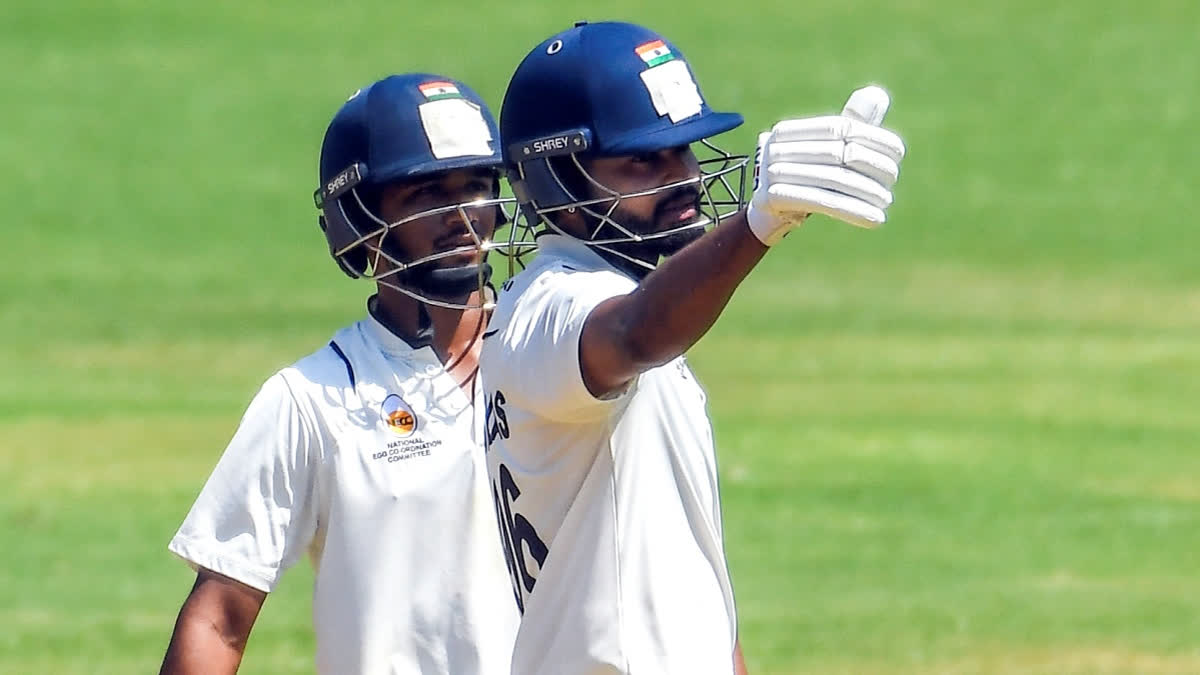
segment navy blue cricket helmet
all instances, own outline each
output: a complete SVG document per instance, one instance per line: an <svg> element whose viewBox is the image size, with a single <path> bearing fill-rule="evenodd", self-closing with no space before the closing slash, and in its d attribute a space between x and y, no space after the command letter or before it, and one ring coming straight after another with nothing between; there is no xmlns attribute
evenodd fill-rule
<svg viewBox="0 0 1200 675"><path fill-rule="evenodd" d="M615 22L580 23L539 43L521 62L508 85L501 111L501 133L505 143L503 150L509 181L525 216L559 230L546 215L561 209L587 206L652 193L656 190L623 195L597 184L578 161L581 156L611 157L641 154L703 142L719 154L716 158L702 163L702 176L694 181L705 193L708 220L689 227L702 227L721 215L707 188L720 181L731 195L718 205L741 207L741 184L734 190L725 177L738 170L743 181L746 158L723 154L706 140L742 125L741 114L713 111L703 97L681 50L662 35L635 24ZM563 161L556 158L568 158L605 197L589 199L571 188L580 183L562 175ZM597 210L593 215L608 221L625 235L591 244L641 240L641 235L614 223ZM719 171L703 171L714 162L720 166ZM667 185L658 190L672 189L678 185Z"/></svg>
<svg viewBox="0 0 1200 675"><path fill-rule="evenodd" d="M460 251L442 251L418 260L406 259L404 253L388 245L386 233L416 219L458 209L477 246L488 247L475 231L466 208L494 207L499 209L497 226L506 220L502 206L513 201L498 198L499 181L495 199L447 205L407 217L402 222L388 223L378 214L374 199L380 187L395 181L403 181L457 169L483 168L499 170L503 163L496 121L482 98L462 81L425 72L388 76L355 92L340 108L329 125L322 144L319 167L321 185L313 195L332 257L350 278L372 278L428 303L447 305L436 298L455 288L438 288L439 284L466 288L472 280L491 273L487 264L436 270L434 274L425 273L437 266L429 264ZM381 273L377 266L381 257L389 259L389 271ZM367 245L382 240L379 246Z"/></svg>

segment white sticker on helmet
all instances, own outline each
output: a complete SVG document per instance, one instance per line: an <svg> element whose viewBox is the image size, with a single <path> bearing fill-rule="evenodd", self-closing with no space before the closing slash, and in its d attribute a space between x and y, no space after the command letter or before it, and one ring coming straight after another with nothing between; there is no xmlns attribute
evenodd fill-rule
<svg viewBox="0 0 1200 675"><path fill-rule="evenodd" d="M466 156L485 156L494 154L490 144L493 139L479 106L463 98L449 98L422 103L418 107L424 130L435 158L442 159Z"/></svg>
<svg viewBox="0 0 1200 675"><path fill-rule="evenodd" d="M659 116L667 115L675 123L700 113L703 102L695 82L684 60L675 59L643 71L640 75L651 97L654 106Z"/></svg>

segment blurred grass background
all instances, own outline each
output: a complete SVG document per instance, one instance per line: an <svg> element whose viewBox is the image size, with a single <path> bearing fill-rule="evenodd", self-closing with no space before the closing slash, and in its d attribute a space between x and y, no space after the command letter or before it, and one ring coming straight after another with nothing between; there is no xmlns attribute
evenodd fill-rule
<svg viewBox="0 0 1200 675"><path fill-rule="evenodd" d="M154 673L193 575L164 549L261 381L361 315L368 288L343 278L326 255L311 205L320 139L332 113L357 87L392 71L429 70L466 79L498 109L507 77L528 48L577 19L628 19L659 29L683 48L711 104L744 113L748 125L721 140L747 152L757 131L788 115L836 112L853 87L878 81L894 93L888 125L903 133L910 149L887 228L869 233L815 219L771 253L689 358L710 395L722 465L728 552L738 595L743 644L753 673L1200 673L1200 412L1200 270L1195 222L1200 73L1200 5L1182 0L1076 3L1011 0L977 6L943 0L724 3L554 2L458 3L175 3L18 0L0 12L0 57L7 66L0 118L6 244L0 256L0 673ZM243 673L311 673L310 571L302 564L269 600L251 638Z"/></svg>

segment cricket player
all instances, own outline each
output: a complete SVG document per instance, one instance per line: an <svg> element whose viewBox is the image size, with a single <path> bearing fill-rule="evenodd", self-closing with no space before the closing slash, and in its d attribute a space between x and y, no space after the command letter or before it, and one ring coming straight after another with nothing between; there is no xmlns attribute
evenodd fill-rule
<svg viewBox="0 0 1200 675"><path fill-rule="evenodd" d="M488 675L507 673L519 615L512 601L486 473L477 360L487 316L488 240L504 215L499 194L500 145L494 118L478 95L459 81L427 73L386 77L355 93L334 116L322 143L316 201L332 255L346 274L375 281L366 317L336 333L328 344L269 378L252 401L236 433L168 548L198 570L196 581L180 612L162 668L163 673L235 673L261 605L287 569L307 554L316 570L313 601L317 672L329 674Z"/></svg>
<svg viewBox="0 0 1200 675"><path fill-rule="evenodd" d="M879 87L857 91L841 115L784 121L760 138L761 168L749 208L725 218L711 211L713 178L702 171L691 145L741 125L742 116L709 108L680 49L656 32L625 23L580 24L537 45L516 69L505 95L500 121L508 176L523 212L540 226L537 255L525 270L505 284L484 340L480 363L487 403L488 467L516 602L524 612L513 653L513 675L718 674L742 672L735 606L725 555L716 458L703 392L682 356L714 323L735 289L773 245L814 212L867 228L883 223L905 147L899 137L878 127L888 102Z"/></svg>

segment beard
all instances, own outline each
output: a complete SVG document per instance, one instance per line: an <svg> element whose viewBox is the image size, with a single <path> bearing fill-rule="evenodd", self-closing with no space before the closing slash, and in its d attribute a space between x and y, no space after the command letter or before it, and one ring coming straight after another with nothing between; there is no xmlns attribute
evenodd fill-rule
<svg viewBox="0 0 1200 675"><path fill-rule="evenodd" d="M690 227L691 223L671 223L664 227L659 225L686 196L698 212L692 223L697 222L703 217L699 210L700 194L694 187L680 187L665 196L657 205L651 218L644 218L617 207L609 217L630 231L644 236L671 230L677 230L668 235L645 239L640 242L631 241L605 245L606 250L599 248L595 249L612 264L639 280L644 277L659 263L660 259L674 254L702 236L705 231L703 227ZM626 235L607 223L598 232L596 239L618 238ZM621 256L627 256L651 266L639 265Z"/></svg>
<svg viewBox="0 0 1200 675"><path fill-rule="evenodd" d="M479 291L490 281L493 270L485 257L482 261L456 265L449 264L447 260L436 260L418 264L391 275L391 279L395 284L424 297L438 301L462 304L471 293ZM386 242L383 249L391 256L399 260L410 260L401 249L392 242Z"/></svg>
<svg viewBox="0 0 1200 675"><path fill-rule="evenodd" d="M481 290L491 278L492 266L486 262L450 267L435 267L431 265L419 265L405 270L396 276L399 282L420 294L435 300L460 303L472 293Z"/></svg>

